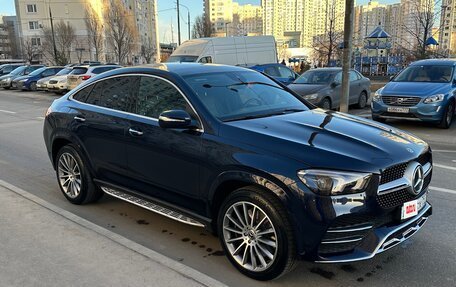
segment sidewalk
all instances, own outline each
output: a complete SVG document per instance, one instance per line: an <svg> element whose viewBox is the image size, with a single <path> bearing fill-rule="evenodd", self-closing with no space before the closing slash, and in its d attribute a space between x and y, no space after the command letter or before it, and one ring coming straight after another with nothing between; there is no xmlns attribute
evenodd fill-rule
<svg viewBox="0 0 456 287"><path fill-rule="evenodd" d="M131 241L52 205L22 190L8 185L0 180L0 286L183 286L187 287L196 286L221 286L219 282L201 273Z"/></svg>

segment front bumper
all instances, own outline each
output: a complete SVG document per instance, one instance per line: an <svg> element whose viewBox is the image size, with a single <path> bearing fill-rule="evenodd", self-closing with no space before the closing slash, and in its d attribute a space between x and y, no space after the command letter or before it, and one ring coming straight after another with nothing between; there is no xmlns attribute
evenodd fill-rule
<svg viewBox="0 0 456 287"><path fill-rule="evenodd" d="M47 88L47 84L43 83L37 83L37 90L43 91L47 91L48 90Z"/></svg>
<svg viewBox="0 0 456 287"><path fill-rule="evenodd" d="M420 103L414 106L391 106L387 105L381 101L372 101L371 106L372 115L375 117L387 119L399 119L417 121L429 121L434 122L439 121L442 119L444 112L445 101L437 103L432 104L428 104ZM405 108L410 111L407 113L400 113L387 111L389 107Z"/></svg>
<svg viewBox="0 0 456 287"><path fill-rule="evenodd" d="M12 83L11 81L7 81L1 80L0 83L0 88L4 88L7 87L5 88L11 87L11 83Z"/></svg>
<svg viewBox="0 0 456 287"><path fill-rule="evenodd" d="M320 255L318 260L315 262L324 263L340 263L358 261L364 260L372 258L376 255L385 251L405 241L415 234L427 221L432 212L432 206L428 203L427 203L416 216L404 222L397 225L389 225L373 229L354 250L348 254L339 255L323 256Z"/></svg>

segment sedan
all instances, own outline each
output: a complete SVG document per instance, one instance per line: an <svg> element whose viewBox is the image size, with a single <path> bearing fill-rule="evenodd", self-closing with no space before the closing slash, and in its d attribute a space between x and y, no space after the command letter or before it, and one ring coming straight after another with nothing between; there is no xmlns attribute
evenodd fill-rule
<svg viewBox="0 0 456 287"><path fill-rule="evenodd" d="M334 109L338 109L340 105L342 90L342 68L319 68L317 69L309 70L304 73L290 85L288 87L306 100L317 106L327 110ZM369 79L354 70L349 71L350 89L349 104L362 108L366 107L371 92L370 88L371 84Z"/></svg>
<svg viewBox="0 0 456 287"><path fill-rule="evenodd" d="M43 78L37 81L37 90L46 91L48 91L49 85L50 80L51 80L56 77L61 76L65 76L69 74L72 70L71 68L65 67L56 74L54 75Z"/></svg>

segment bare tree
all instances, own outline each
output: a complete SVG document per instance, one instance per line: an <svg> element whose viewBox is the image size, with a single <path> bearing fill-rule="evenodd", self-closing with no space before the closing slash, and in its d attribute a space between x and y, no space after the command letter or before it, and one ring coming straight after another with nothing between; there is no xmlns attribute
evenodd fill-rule
<svg viewBox="0 0 456 287"><path fill-rule="evenodd" d="M336 31L336 22L341 15L337 15L336 11L336 7L333 0L325 0L326 8L326 32L320 35L314 36L313 41L313 45L316 57L321 62L325 62L326 67L328 65L335 54L337 54L339 44L343 41L343 31ZM332 3L329 2L332 1Z"/></svg>
<svg viewBox="0 0 456 287"><path fill-rule="evenodd" d="M23 58L30 64L32 64L36 59L37 61L38 56L41 52L41 47L40 43L35 42L37 41L36 38L34 43L31 38L27 38L23 40L22 47Z"/></svg>
<svg viewBox="0 0 456 287"><path fill-rule="evenodd" d="M155 46L150 39L151 38L148 38L144 40L142 45L141 46L141 56L145 58L146 63L151 63L151 61L156 52L156 48Z"/></svg>
<svg viewBox="0 0 456 287"><path fill-rule="evenodd" d="M52 30L48 27L43 28L43 31L45 43L43 44L43 48L47 58L54 59L54 46L53 42L55 38L56 53L57 53L55 61L57 65L63 65L68 64L71 60L71 48L75 41L75 29L71 24L60 21L55 25L54 30L54 38L52 34Z"/></svg>
<svg viewBox="0 0 456 287"><path fill-rule="evenodd" d="M94 10L92 7L86 6L86 15L85 22L88 33L88 41L90 48L94 50L95 54L95 61L99 61L100 56L103 50L103 27L102 20L98 14Z"/></svg>
<svg viewBox="0 0 456 287"><path fill-rule="evenodd" d="M120 0L113 0L110 8L107 14L106 20L108 40L109 45L111 46L115 53L119 64L123 64L130 53L135 50L136 43L138 36L137 28L135 24L135 19L133 14L128 11Z"/></svg>
<svg viewBox="0 0 456 287"><path fill-rule="evenodd" d="M405 33L401 40L409 47L401 47L406 50L417 59L427 58L427 40L433 35L432 30L435 24L440 16L439 13L435 13L435 7L439 4L440 0L408 0L404 5L408 5L410 13L407 15L402 27Z"/></svg>
<svg viewBox="0 0 456 287"><path fill-rule="evenodd" d="M211 28L210 24L207 20L203 15L200 15L195 18L192 31L192 38L196 39L197 38L210 37L211 35Z"/></svg>

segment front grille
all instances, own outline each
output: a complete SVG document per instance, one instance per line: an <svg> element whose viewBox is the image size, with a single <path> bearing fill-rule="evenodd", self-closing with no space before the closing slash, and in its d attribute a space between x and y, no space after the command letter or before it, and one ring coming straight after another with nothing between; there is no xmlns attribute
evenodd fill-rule
<svg viewBox="0 0 456 287"><path fill-rule="evenodd" d="M343 253L352 251L355 248L362 242L360 241L356 241L358 242L351 242L335 244L322 244L319 246L318 253L321 254L328 254Z"/></svg>
<svg viewBox="0 0 456 287"><path fill-rule="evenodd" d="M50 79L49 84L57 84L58 81L56 80L51 80Z"/></svg>
<svg viewBox="0 0 456 287"><path fill-rule="evenodd" d="M401 113L389 112L385 112L381 114L382 116L402 118L417 118L414 114L406 113Z"/></svg>
<svg viewBox="0 0 456 287"><path fill-rule="evenodd" d="M418 97L411 97L393 96L382 96L382 100L385 104L389 105L400 106L404 106L409 107L417 105L420 101L422 99Z"/></svg>
<svg viewBox="0 0 456 287"><path fill-rule="evenodd" d="M377 197L377 201L379 205L383 208L388 209L400 206L404 203L415 199L420 197L425 191L430 183L431 177L431 175L428 175L424 180L423 188L423 192L422 193L418 195L414 195L409 192L406 188L396 191L385 194L378 195Z"/></svg>
<svg viewBox="0 0 456 287"><path fill-rule="evenodd" d="M381 174L381 176L380 185L386 183L399 179L403 177L408 164L409 163L404 163L396 165L395 165L391 167L384 170Z"/></svg>

